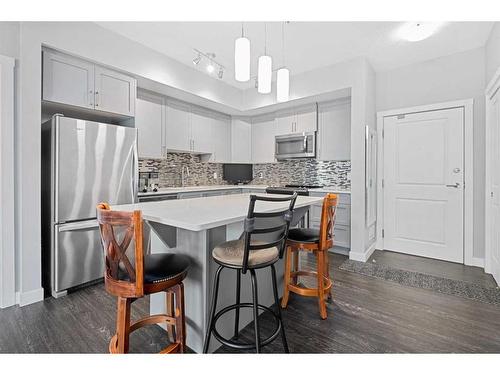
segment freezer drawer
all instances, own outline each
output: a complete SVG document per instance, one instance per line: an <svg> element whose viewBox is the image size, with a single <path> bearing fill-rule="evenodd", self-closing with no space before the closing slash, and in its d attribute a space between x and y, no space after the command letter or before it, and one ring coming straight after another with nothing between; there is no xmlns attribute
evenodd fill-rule
<svg viewBox="0 0 500 375"><path fill-rule="evenodd" d="M55 237L54 249L52 283L52 288L55 293L104 277L104 255L102 247L98 224L95 220L88 221L58 225L54 225L54 239Z"/></svg>

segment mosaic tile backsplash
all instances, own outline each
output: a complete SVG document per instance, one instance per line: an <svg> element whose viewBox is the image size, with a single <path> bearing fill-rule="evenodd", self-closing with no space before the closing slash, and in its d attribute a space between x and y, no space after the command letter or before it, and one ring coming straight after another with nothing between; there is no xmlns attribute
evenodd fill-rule
<svg viewBox="0 0 500 375"><path fill-rule="evenodd" d="M350 189L350 181L351 161L320 161L313 159L298 159L274 163L254 164L253 169L254 180L250 184L259 185L279 186L286 184L303 184L333 186L344 189ZM158 184L160 188L169 187L182 187L182 169L186 166L189 170L189 176L184 172L185 186L223 185L228 183L222 179L222 163L216 163L202 162L200 156L186 153L169 153L165 159L139 159L139 171L158 171Z"/></svg>

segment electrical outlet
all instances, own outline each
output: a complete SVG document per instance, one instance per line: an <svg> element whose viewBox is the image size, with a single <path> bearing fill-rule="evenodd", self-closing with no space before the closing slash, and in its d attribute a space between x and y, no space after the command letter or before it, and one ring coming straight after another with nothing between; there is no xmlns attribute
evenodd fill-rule
<svg viewBox="0 0 500 375"><path fill-rule="evenodd" d="M262 179L263 177L263 172L259 172L258 175L258 177Z"/></svg>
<svg viewBox="0 0 500 375"><path fill-rule="evenodd" d="M217 172L214 172L213 174L213 178L216 179L217 179Z"/></svg>

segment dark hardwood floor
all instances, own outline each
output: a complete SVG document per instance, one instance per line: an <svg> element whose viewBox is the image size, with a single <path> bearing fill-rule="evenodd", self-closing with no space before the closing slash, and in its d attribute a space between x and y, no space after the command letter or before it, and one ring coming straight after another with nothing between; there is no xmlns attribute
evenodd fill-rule
<svg viewBox="0 0 500 375"><path fill-rule="evenodd" d="M338 267L347 257L331 254L331 266L334 279L334 302L328 305L329 318L323 321L319 317L316 300L292 295L289 306L284 312L285 326L291 352L300 353L472 353L492 352L500 353L500 307L442 294L427 290L408 287L385 281L339 270ZM20 308L16 307L0 310L0 353L106 353L109 340L114 329L116 305L115 299L108 295L101 284L89 287L59 299L49 298L42 302ZM158 327L152 326L134 332L131 337L131 352L157 352L168 342L163 331ZM148 299L141 299L133 304L133 319L148 313ZM283 350L279 339L263 349L264 353L281 353ZM262 336L271 331L271 319L263 313L261 320ZM242 338L252 340L253 328L251 324L242 330ZM379 262L397 261L386 254L377 258ZM302 259L306 266L312 267L312 258L306 256ZM397 256L397 260L405 264L404 259ZM481 280L482 275L477 272L476 277ZM465 269L465 273L478 271ZM231 352L225 348L219 352Z"/></svg>

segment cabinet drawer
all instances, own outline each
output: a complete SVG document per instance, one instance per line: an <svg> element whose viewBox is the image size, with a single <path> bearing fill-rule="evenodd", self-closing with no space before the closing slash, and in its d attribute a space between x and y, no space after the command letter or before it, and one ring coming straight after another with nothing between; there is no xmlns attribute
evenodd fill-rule
<svg viewBox="0 0 500 375"><path fill-rule="evenodd" d="M337 194L338 198L338 204L350 205L350 194Z"/></svg>
<svg viewBox="0 0 500 375"><path fill-rule="evenodd" d="M350 205L339 205L337 206L336 217L336 224L350 225Z"/></svg>
<svg viewBox="0 0 500 375"><path fill-rule="evenodd" d="M350 246L350 228L347 226L342 225L338 225L336 224L334 228L334 245L349 248Z"/></svg>

